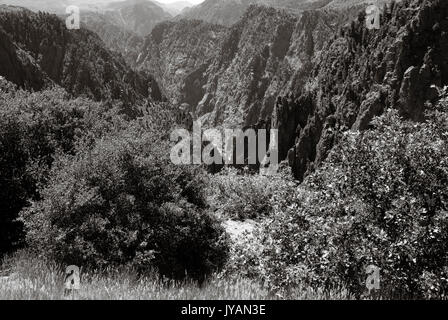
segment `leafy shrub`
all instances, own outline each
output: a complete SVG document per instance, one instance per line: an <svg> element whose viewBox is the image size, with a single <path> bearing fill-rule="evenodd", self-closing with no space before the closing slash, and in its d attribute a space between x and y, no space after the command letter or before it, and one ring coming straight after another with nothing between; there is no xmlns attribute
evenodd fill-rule
<svg viewBox="0 0 448 320"><path fill-rule="evenodd" d="M361 133L348 132L322 167L304 181L293 193L291 189L283 189L275 193L272 204L273 210L262 226L247 243L233 248L232 258L226 267L227 272L242 272L250 278L262 277L274 290L287 291L302 286L317 287L330 289L346 287L359 298L366 294L366 266L375 265L380 268L381 285L379 295L390 298L446 298L448 286L448 188L448 126L447 101L443 101L437 110L430 113L425 123L403 122L393 110L374 121L374 129Z"/></svg>
<svg viewBox="0 0 448 320"><path fill-rule="evenodd" d="M282 190L287 189L289 184L295 185L291 178L286 174L281 174L277 176L268 176L256 175L242 172L232 168L228 168L219 174L212 177L210 187L210 194L212 202L216 207L220 209L225 217L242 220L266 217L273 210L272 203L274 194Z"/></svg>
<svg viewBox="0 0 448 320"><path fill-rule="evenodd" d="M381 269L381 295L388 297L446 297L448 285L448 119L445 103L444 110L434 111L426 123L403 122L393 110L373 122L376 129L362 133L348 133L338 147L333 151L326 164L306 180L294 195L279 202L272 220L265 224L264 252L267 280L278 288L292 286L302 283L330 287L343 284L359 296L366 292L366 266L375 265Z"/></svg>
<svg viewBox="0 0 448 320"><path fill-rule="evenodd" d="M106 111L106 108L114 109L111 106L95 103L85 99L70 100L66 92L61 89L56 88L38 93L31 93L18 89L10 83L0 78L0 226L0 256L4 253L12 250L23 244L23 232L21 223L15 220L23 207L27 205L28 199L36 199L40 196L37 191L38 186L45 183L47 173L57 153L73 153L76 142L80 139L91 140L109 130L120 122L114 110ZM109 117L113 117L115 122L103 121Z"/></svg>
<svg viewBox="0 0 448 320"><path fill-rule="evenodd" d="M32 247L42 249L43 253L61 262L95 268L129 264L144 272L155 267L164 275L175 278L190 277L201 280L206 275L221 267L227 258L227 236L217 220L212 218L206 211L200 176L186 167L174 166L169 160L167 146L157 138L137 126L99 140L92 148L79 146L77 154L59 157L52 170L48 186L42 190L42 200L34 202L32 206L24 211L22 216L28 231L27 238Z"/></svg>

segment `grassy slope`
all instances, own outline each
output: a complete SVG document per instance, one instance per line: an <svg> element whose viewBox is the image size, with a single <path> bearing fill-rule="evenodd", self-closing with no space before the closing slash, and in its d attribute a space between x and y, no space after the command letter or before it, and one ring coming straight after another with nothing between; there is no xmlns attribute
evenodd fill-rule
<svg viewBox="0 0 448 320"><path fill-rule="evenodd" d="M287 297L270 293L262 284L246 279L223 279L216 276L211 279L201 287L192 282L185 282L181 283L161 279L155 275L144 278L138 278L132 270L107 270L102 273L81 273L81 289L74 296L64 297L64 274L62 268L38 258L34 257L27 252L23 251L5 259L0 269L0 300L53 300L70 299L133 300L261 300L284 299L350 299L348 293L344 290L327 293L320 289L304 288L297 288Z"/></svg>

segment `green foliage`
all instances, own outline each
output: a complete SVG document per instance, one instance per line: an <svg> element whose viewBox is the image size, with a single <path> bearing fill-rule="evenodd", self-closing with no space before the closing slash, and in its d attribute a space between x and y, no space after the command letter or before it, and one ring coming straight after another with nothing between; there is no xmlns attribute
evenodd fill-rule
<svg viewBox="0 0 448 320"><path fill-rule="evenodd" d="M293 196L286 194L277 204L272 221L266 222L263 231L263 257L257 264L264 266L266 279L275 287L293 287L299 283L332 287L342 284L359 296L366 293L366 267L372 264L381 268L381 287L380 294L384 297L406 297L423 298L446 297L448 288L448 133L448 117L445 103L432 113L426 123L403 122L393 110L374 121L375 129L361 133L348 132L338 147L333 151L325 165L306 180Z"/></svg>
<svg viewBox="0 0 448 320"><path fill-rule="evenodd" d="M19 212L27 203L28 199L39 199L38 186L46 182L46 175L57 153L72 153L77 140L82 139L93 140L98 136L120 122L117 115L115 123L100 120L106 119L117 112L113 111L106 112L105 108L112 108L108 106L102 105L83 99L69 100L67 95L61 88L31 94L15 88L12 84L0 79L0 226L0 255L22 244L23 236L21 224L15 220Z"/></svg>
<svg viewBox="0 0 448 320"><path fill-rule="evenodd" d="M28 243L34 249L58 261L94 267L129 264L145 271L157 267L163 275L181 278L186 274L199 280L221 266L227 257L227 238L218 222L206 213L205 183L200 171L174 166L169 161L169 145L163 142L173 124L166 106L149 103L132 111L137 119L131 120L121 113L123 106L106 103L96 103L86 99L71 100L65 91L59 88L30 94L2 80L0 84L0 166L0 209L0 249L2 254L24 244L23 222L26 226ZM17 220L18 214L22 210L21 220Z"/></svg>
<svg viewBox="0 0 448 320"><path fill-rule="evenodd" d="M295 185L291 178L284 174L276 176L269 176L255 175L229 168L216 175L211 178L210 189L210 199L214 206L220 209L225 217L238 220L262 218L268 216L273 209L273 197L278 191L288 189L290 184Z"/></svg>
<svg viewBox="0 0 448 320"><path fill-rule="evenodd" d="M227 236L219 223L206 212L200 175L185 168L171 164L167 147L163 142L137 125L124 131L113 133L97 142L91 148L80 145L76 154L59 157L51 172L49 183L42 191L42 200L34 202L32 206L24 211L22 216L28 231L27 238L29 243L57 261L94 268L129 264L142 271L152 270L155 266L161 274L178 279L187 276L201 280L208 274L220 268L227 258Z"/></svg>

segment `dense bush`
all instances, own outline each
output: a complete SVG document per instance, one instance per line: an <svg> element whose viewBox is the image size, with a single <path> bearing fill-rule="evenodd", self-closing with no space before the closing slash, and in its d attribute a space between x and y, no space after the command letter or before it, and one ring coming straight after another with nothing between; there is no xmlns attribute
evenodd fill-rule
<svg viewBox="0 0 448 320"><path fill-rule="evenodd" d="M35 250L59 261L93 267L104 267L111 264L131 264L142 269L157 267L164 275L180 278L187 274L198 279L221 266L227 256L227 246L225 234L216 221L205 212L206 200L201 172L173 166L168 160L169 146L162 143L173 124L167 106L148 103L129 111L139 118L131 120L123 112L122 104L109 102L96 103L86 99L71 99L64 90L57 88L36 93L20 90L0 78L0 255L25 244L24 223L26 227L28 244ZM16 219L22 209L21 219Z"/></svg>
<svg viewBox="0 0 448 320"><path fill-rule="evenodd" d="M260 275L275 288L293 288L298 285L323 286L328 288L344 285L359 296L366 294L366 266L375 265L380 268L381 286L379 294L385 297L427 298L447 296L448 287L448 117L445 102L438 110L433 112L425 123L414 123L401 120L395 111L390 111L374 121L375 129L362 133L348 132L340 145L334 150L324 166L311 176L294 192L285 192L277 196L273 218L267 220L258 235L258 241L252 240L251 250L241 249L235 253L233 269L248 270L248 276Z"/></svg>
<svg viewBox="0 0 448 320"><path fill-rule="evenodd" d="M269 260L270 276L279 285L288 285L300 281L330 285L341 283L347 285L353 292L361 294L365 290L366 268L370 263L381 268L381 292L386 296L442 297L448 293L448 156L448 121L447 110L434 112L426 123L416 123L401 121L395 112L390 112L375 121L375 129L364 133L349 133L337 149L332 154L326 165L307 180L302 191L292 199L285 199L284 204L266 231L270 233L269 244L265 250Z"/></svg>
<svg viewBox="0 0 448 320"><path fill-rule="evenodd" d="M93 140L104 132L119 124L119 118L116 113L110 105L94 103L85 99L70 100L67 94L61 89L56 88L38 93L30 93L22 90L18 90L11 84L0 78L0 228L0 255L15 248L23 243L22 225L15 220L19 212L27 203L28 199L35 199L39 197L37 190L38 186L45 183L47 173L56 153L73 153L76 141L80 139ZM107 118L114 118L116 122L106 121Z"/></svg>
<svg viewBox="0 0 448 320"><path fill-rule="evenodd" d="M143 271L156 267L163 275L180 279L186 275L198 279L221 267L227 257L227 237L219 223L206 212L204 194L199 173L171 164L167 147L158 137L147 133L138 126L99 140L92 148L80 146L76 155L59 157L52 170L49 183L42 191L42 200L34 202L32 206L23 212L22 216L28 231L27 236L28 242L35 248L41 248L45 254L65 263L97 268L117 265L130 264Z"/></svg>
<svg viewBox="0 0 448 320"><path fill-rule="evenodd" d="M275 194L283 190L287 190L292 185L296 185L292 178L290 172L279 172L279 175L267 176L250 174L248 171L229 168L218 174L213 176L210 182L209 192L211 204L221 211L223 216L227 218L240 220L264 218L272 212Z"/></svg>

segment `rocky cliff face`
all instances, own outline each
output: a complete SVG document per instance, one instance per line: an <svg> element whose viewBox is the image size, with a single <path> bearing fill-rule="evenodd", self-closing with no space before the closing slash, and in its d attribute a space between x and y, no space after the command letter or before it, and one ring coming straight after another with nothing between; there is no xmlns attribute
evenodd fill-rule
<svg viewBox="0 0 448 320"><path fill-rule="evenodd" d="M139 55L143 49L144 37L140 36L132 30L128 30L105 14L90 11L86 11L81 13L81 20L82 26L96 33L103 41L107 47L109 49L122 55L128 65L135 68L135 63Z"/></svg>
<svg viewBox="0 0 448 320"><path fill-rule="evenodd" d="M140 36L146 36L151 32L154 26L161 22L171 18L173 16L156 3L148 0L126 0L124 1L120 1L114 2L107 6L103 12L103 15L109 19L109 21L116 25L121 27L125 30L131 31Z"/></svg>
<svg viewBox="0 0 448 320"><path fill-rule="evenodd" d="M312 70L314 57L318 54L329 37L346 21L346 17L331 10L319 11L306 11L299 15L292 15L286 11L267 7L251 6L240 22L232 27L221 47L219 59L215 61L207 71L208 82L205 86L205 94L196 109L196 113L211 125L223 125L228 127L243 126L251 126L259 122L263 122L271 117L278 96L283 95L303 87L309 74Z"/></svg>
<svg viewBox="0 0 448 320"><path fill-rule="evenodd" d="M219 49L226 32L226 28L195 20L182 20L177 22L165 22L156 26L150 35L146 37L143 49L136 62L137 67L141 70L146 70L155 75L166 95L172 103L178 105L184 103L194 106L199 102L203 94L203 86L206 81L205 72L211 63L219 54Z"/></svg>
<svg viewBox="0 0 448 320"><path fill-rule="evenodd" d="M37 90L41 89L45 84L52 82L62 86L70 93L77 95L85 95L96 100L100 100L109 98L118 99L130 104L139 99L151 97L160 101L161 95L157 84L152 76L132 71L120 56L114 54L105 48L104 43L93 33L85 29L75 30L68 30L64 22L54 15L43 13L36 14L24 9L16 10L2 9L0 13L0 75L21 86Z"/></svg>
<svg viewBox="0 0 448 320"><path fill-rule="evenodd" d="M196 115L207 125L217 127L273 127L279 129L279 147L280 157L289 161L296 178L301 179L324 160L343 132L350 129L363 130L368 128L373 117L390 107L399 109L403 117L417 121L424 120L425 104L436 100L441 87L447 84L447 57L444 53L447 47L447 5L444 1L413 0L387 4L383 11L380 31L366 29L365 1L354 1L349 5L340 1L331 1L322 9L305 11L295 15L288 11L251 5L239 22L223 32L225 37L216 42L219 46L218 50L207 56L207 65L191 66L188 78L184 75L176 79L183 85L167 87L174 92L180 88L195 98L187 100ZM163 74L169 69L177 71L175 53L158 74ZM182 93L174 100L178 103L188 102Z"/></svg>
<svg viewBox="0 0 448 320"><path fill-rule="evenodd" d="M269 122L278 96L298 90L304 86L308 76L313 69L313 61L329 38L348 20L351 14L344 11L326 10L306 11L298 15L292 14L288 11L262 6L251 6L240 21L229 29L194 20L183 20L175 22L166 22L156 26L151 35L146 39L144 49L137 62L137 66L154 74L162 85L166 94L174 104L188 103L195 114L210 126L245 127Z"/></svg>
<svg viewBox="0 0 448 320"><path fill-rule="evenodd" d="M307 84L301 90L293 90L290 95L279 98L276 106L272 126L281 128L281 155L287 157L296 177L301 179L323 161L334 144L336 144L341 133L349 129L360 130L367 129L373 117L382 113L385 108L397 108L403 117L417 121L424 120L425 105L437 99L440 88L448 84L448 57L446 53L448 48L448 2L441 0L414 0L393 4L384 11L380 30L367 30L363 13L349 26L343 29L340 35L325 45Z"/></svg>

